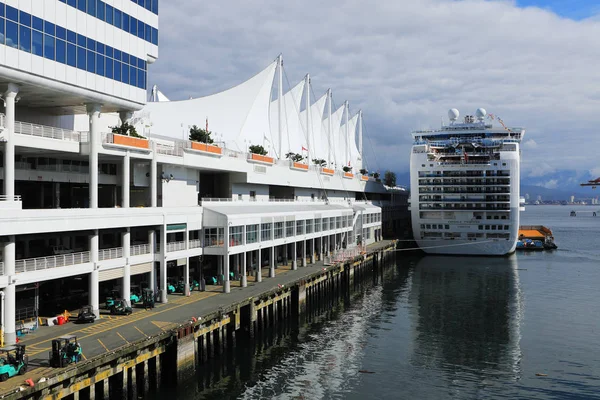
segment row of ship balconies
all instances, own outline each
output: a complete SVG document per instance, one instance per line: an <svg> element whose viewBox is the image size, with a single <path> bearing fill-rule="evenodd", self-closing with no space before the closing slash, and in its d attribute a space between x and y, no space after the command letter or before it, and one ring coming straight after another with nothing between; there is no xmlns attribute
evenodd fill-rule
<svg viewBox="0 0 600 400"><path fill-rule="evenodd" d="M463 195L478 194L486 194L490 193L495 194L507 194L511 192L509 187L446 187L419 187L419 193L445 194Z"/></svg>
<svg viewBox="0 0 600 400"><path fill-rule="evenodd" d="M489 204L481 202L475 203L443 203L438 201L434 203L419 203L419 210L443 210L466 211L477 211L481 210L488 211L510 211L510 204L502 203L495 203Z"/></svg>
<svg viewBox="0 0 600 400"><path fill-rule="evenodd" d="M439 202L446 203L450 202L455 203L462 203L466 202L471 203L475 202L480 203L505 203L510 202L510 196L485 195L485 196L480 195L478 196L469 195L465 196L449 195L442 196L438 195L419 195L419 202Z"/></svg>
<svg viewBox="0 0 600 400"><path fill-rule="evenodd" d="M419 186L466 186L470 185L479 186L483 185L496 186L510 186L510 178L471 178L467 179L449 178L444 179L442 178L437 178L435 179L419 179Z"/></svg>
<svg viewBox="0 0 600 400"><path fill-rule="evenodd" d="M496 170L476 170L474 171L439 171L435 172L427 171L419 171L418 176L420 178L426 177L437 178L453 178L460 177L458 178L483 177L510 177L510 171Z"/></svg>

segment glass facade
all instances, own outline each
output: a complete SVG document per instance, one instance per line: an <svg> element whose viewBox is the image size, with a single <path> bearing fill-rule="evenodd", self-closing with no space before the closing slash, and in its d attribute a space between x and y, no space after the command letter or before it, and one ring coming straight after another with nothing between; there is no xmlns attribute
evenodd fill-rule
<svg viewBox="0 0 600 400"><path fill-rule="evenodd" d="M142 89L146 89L147 65L146 61L69 30L60 26L41 19L2 3L0 7L0 44L15 48L28 53L64 64Z"/></svg>
<svg viewBox="0 0 600 400"><path fill-rule="evenodd" d="M264 223L262 224L261 225L261 241L267 241L271 240L272 223Z"/></svg>
<svg viewBox="0 0 600 400"><path fill-rule="evenodd" d="M129 33L155 45L158 45L158 30L117 9L101 0L59 0L64 3ZM135 3L158 15L158 0L130 0Z"/></svg>
<svg viewBox="0 0 600 400"><path fill-rule="evenodd" d="M258 224L254 224L252 225L247 225L246 228L246 244L249 244L258 242Z"/></svg>
<svg viewBox="0 0 600 400"><path fill-rule="evenodd" d="M294 236L295 222L293 221L286 221L286 237L292 237Z"/></svg>
<svg viewBox="0 0 600 400"><path fill-rule="evenodd" d="M230 228L229 239L230 243L229 243L231 247L242 245L243 245L243 226L235 226Z"/></svg>
<svg viewBox="0 0 600 400"><path fill-rule="evenodd" d="M284 237L284 223L282 222L276 222L274 226L274 239L280 239Z"/></svg>

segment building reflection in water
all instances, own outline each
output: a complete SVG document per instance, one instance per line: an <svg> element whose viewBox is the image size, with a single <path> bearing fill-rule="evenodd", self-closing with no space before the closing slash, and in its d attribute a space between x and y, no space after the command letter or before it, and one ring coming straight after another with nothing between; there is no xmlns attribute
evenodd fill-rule
<svg viewBox="0 0 600 400"><path fill-rule="evenodd" d="M516 255L501 258L426 256L418 261L412 275L412 285L409 297L415 319L415 350L412 357L412 363L425 368L429 367L445 371L450 379L460 378L464 373L473 374L476 380L481 380L492 374L507 374L506 377L518 380L520 376L520 324L523 310Z"/></svg>

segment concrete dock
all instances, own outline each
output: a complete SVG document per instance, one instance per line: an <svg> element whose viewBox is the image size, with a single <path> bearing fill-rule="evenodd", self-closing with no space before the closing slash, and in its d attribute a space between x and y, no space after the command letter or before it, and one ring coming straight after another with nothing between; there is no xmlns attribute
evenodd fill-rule
<svg viewBox="0 0 600 400"><path fill-rule="evenodd" d="M178 294L168 295L168 304L159 304L153 309L134 308L134 312L128 316L110 316L107 311L93 324L77 325L71 322L61 326L41 327L29 334L21 337L21 343L26 344L30 365L28 372L23 376L16 376L0 384L0 398L59 398L79 394L78 390L90 387L84 398L94 398L99 386L94 390L94 384L100 382L97 376L103 368L103 363L111 357L111 372L106 373L106 382L102 397L107 398L108 376L121 370L114 357L123 357L128 351L136 349L136 356L129 357L127 366L123 363L122 372L133 368L134 372L122 378L121 385L127 386L128 378L135 385L135 365L156 356L156 368L160 346L168 346L168 341L158 342L174 334L180 341L188 335L198 340L198 346L202 348L216 340L219 344L225 337L210 336L215 325L217 329L227 323L231 323L234 331L246 323L258 319L259 323L278 312L277 301L283 299L280 308L289 309L292 303L290 288L302 286L299 300L312 284L326 283L334 276L327 271L336 270L336 274L346 266L361 263L371 255L391 250L394 245L393 241L381 241L369 246L366 254L354 260L348 260L333 266L325 266L322 260L294 270L285 267L277 269L275 278L268 278L266 269L261 283L249 277L246 289L232 284L231 293L223 294L221 286L208 286L205 292L193 291L189 297ZM50 368L48 362L52 339L68 334L76 335L83 348L84 362L64 368ZM57 392L39 380L56 384L67 378L70 389ZM86 365L91 368L92 360L94 369L89 372L85 382L76 376ZM143 342L156 340L151 349L143 349ZM198 359L198 350L191 349L192 362ZM36 384L32 389L23 383L29 378ZM252 311L249 317L240 311L242 306ZM343 281L331 279L333 285L340 285ZM270 314L261 313L261 306ZM183 346L179 343L180 353Z"/></svg>

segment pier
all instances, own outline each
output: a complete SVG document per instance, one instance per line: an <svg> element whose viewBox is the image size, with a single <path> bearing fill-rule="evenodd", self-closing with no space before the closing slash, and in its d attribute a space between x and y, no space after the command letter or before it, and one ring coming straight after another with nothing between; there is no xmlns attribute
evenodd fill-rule
<svg viewBox="0 0 600 400"><path fill-rule="evenodd" d="M40 328L34 333L23 337L22 343L27 345L30 367L28 372L0 384L0 398L13 399L57 399L61 398L86 399L132 398L165 384L172 384L196 372L206 360L217 357L227 349L236 345L236 338L240 335L252 338L257 331L266 329L289 316L303 314L311 302L345 288L369 266L375 266L394 251L395 241L381 241L367 247L364 253L327 265L321 260L295 270L290 266L276 269L276 278L250 283L244 288L232 285L231 293L223 294L221 286L213 286L202 292L192 292L191 296L169 295L169 303L159 305L153 310L135 309L130 316L104 317L89 325L66 325ZM48 362L52 339L66 334L76 334L83 348L83 361L64 368L50 368ZM24 382L30 378L33 388Z"/></svg>

